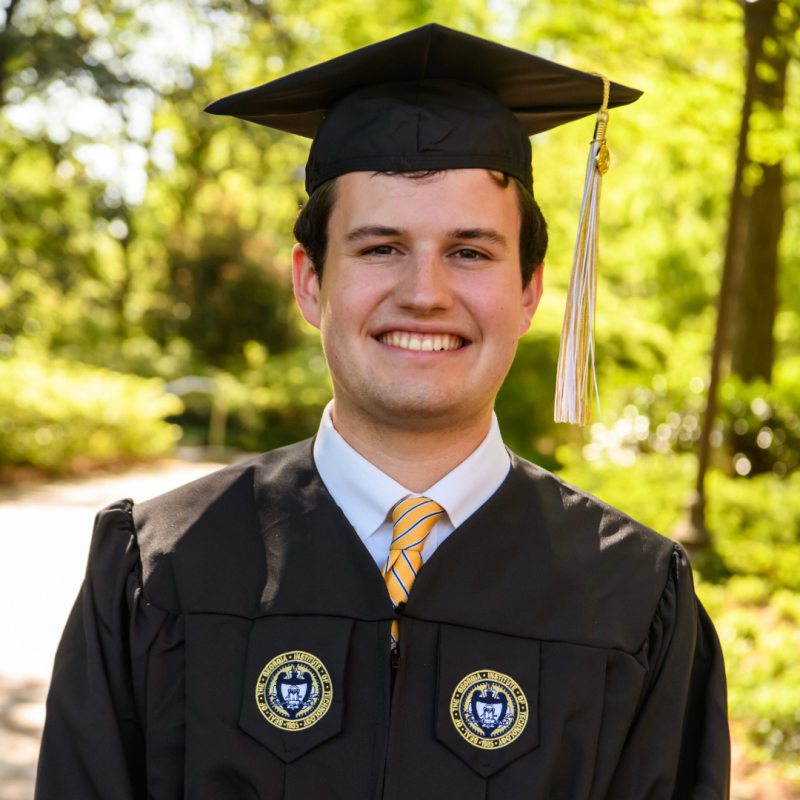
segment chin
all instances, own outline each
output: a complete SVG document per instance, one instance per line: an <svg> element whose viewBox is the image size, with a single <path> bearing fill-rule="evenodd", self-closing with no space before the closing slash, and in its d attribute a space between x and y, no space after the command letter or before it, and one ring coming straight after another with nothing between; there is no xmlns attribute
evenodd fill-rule
<svg viewBox="0 0 800 800"><path fill-rule="evenodd" d="M454 422L464 417L468 417L475 406L479 407L483 405L455 390L449 391L442 386L435 387L415 385L409 386L399 386L395 385L382 391L373 386L362 400L362 405L368 406L371 415L382 415L389 424L422 428L434 425L439 426L443 421Z"/></svg>

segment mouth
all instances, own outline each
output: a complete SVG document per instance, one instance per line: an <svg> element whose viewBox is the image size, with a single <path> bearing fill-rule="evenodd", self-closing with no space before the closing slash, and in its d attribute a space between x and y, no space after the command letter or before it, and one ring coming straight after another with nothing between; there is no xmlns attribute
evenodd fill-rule
<svg viewBox="0 0 800 800"><path fill-rule="evenodd" d="M392 330L375 337L382 344L406 350L419 351L451 351L461 349L467 342L462 337L448 333L423 333L400 330Z"/></svg>

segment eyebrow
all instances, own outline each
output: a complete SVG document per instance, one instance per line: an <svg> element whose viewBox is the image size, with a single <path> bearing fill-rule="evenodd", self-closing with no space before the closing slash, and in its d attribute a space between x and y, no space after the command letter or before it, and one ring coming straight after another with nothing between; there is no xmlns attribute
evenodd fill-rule
<svg viewBox="0 0 800 800"><path fill-rule="evenodd" d="M455 229L451 230L447 233L447 237L452 239L467 240L483 240L493 242L504 247L508 245L506 237L494 229L486 228L470 228L468 229Z"/></svg>
<svg viewBox="0 0 800 800"><path fill-rule="evenodd" d="M407 234L406 230L386 226L376 225L368 225L349 231L345 237L346 243L355 242L374 237L401 237Z"/></svg>
<svg viewBox="0 0 800 800"><path fill-rule="evenodd" d="M402 237L407 235L408 230L379 225L367 225L349 231L344 238L346 242L351 243L374 237ZM507 247L507 240L505 236L492 228L467 228L463 229L453 229L447 232L447 238L462 240L481 240L490 241L502 246Z"/></svg>

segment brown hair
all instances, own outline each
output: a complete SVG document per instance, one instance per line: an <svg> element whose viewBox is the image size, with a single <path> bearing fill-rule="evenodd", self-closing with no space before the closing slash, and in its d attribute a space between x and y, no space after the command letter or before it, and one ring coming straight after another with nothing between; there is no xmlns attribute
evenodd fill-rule
<svg viewBox="0 0 800 800"><path fill-rule="evenodd" d="M520 228L519 251L523 288L529 284L536 269L543 263L548 243L547 223L531 192L517 179L500 172L486 170L496 184L503 189L514 183L521 223ZM296 239L305 249L321 283L328 245L328 223L337 198L338 179L334 178L319 186L299 212L293 231ZM438 170L395 173L374 173L379 174L400 174L414 180L430 179L440 174Z"/></svg>

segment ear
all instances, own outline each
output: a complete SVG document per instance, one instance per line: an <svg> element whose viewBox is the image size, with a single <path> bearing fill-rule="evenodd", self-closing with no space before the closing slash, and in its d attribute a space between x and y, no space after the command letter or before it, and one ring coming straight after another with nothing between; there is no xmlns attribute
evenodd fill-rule
<svg viewBox="0 0 800 800"><path fill-rule="evenodd" d="M543 291L543 274L545 266L543 262L534 272L531 280L523 291L523 300L520 313L520 318L519 337L522 337L528 330L532 320L537 310Z"/></svg>
<svg viewBox="0 0 800 800"><path fill-rule="evenodd" d="M292 273L294 292L295 297L304 319L315 328L319 329L320 323L319 281L316 272L305 248L299 244L295 244L292 253Z"/></svg>

